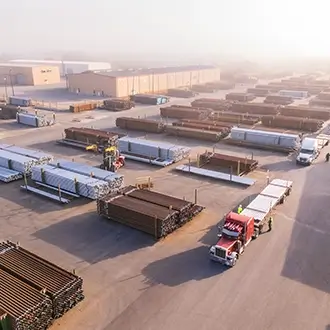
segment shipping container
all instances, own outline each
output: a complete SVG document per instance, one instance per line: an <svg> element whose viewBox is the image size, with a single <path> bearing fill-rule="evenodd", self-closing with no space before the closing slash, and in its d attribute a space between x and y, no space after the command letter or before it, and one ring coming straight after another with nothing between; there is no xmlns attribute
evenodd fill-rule
<svg viewBox="0 0 330 330"><path fill-rule="evenodd" d="M22 97L11 96L10 98L9 96L9 104L11 105L24 107L28 107L32 105L32 102L30 98L26 98Z"/></svg>

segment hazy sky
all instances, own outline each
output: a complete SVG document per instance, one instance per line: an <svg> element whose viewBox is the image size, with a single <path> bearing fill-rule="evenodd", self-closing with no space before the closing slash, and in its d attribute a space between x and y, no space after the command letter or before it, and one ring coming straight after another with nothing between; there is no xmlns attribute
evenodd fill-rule
<svg viewBox="0 0 330 330"><path fill-rule="evenodd" d="M29 51L72 50L82 50L90 53L103 51L110 52L137 52L201 54L206 53L260 55L294 55L319 56L330 55L330 21L329 17L330 7L330 0L209 0L92 0L2 0L0 25L0 52L25 50Z"/></svg>

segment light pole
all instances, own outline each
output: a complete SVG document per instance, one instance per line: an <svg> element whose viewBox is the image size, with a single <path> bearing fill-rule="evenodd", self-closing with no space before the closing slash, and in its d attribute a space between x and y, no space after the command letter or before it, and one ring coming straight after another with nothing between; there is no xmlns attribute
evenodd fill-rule
<svg viewBox="0 0 330 330"><path fill-rule="evenodd" d="M4 81L5 93L5 99L7 103L8 98L7 83L7 77L4 77Z"/></svg>
<svg viewBox="0 0 330 330"><path fill-rule="evenodd" d="M12 96L15 96L14 88L12 79L12 75L11 72L12 74L12 69L9 70L9 75L10 81L12 92Z"/></svg>

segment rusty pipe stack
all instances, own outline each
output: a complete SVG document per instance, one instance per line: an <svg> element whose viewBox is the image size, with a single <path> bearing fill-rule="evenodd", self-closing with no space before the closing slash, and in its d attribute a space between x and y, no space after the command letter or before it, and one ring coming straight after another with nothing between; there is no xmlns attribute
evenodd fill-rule
<svg viewBox="0 0 330 330"><path fill-rule="evenodd" d="M169 118L184 119L199 119L201 120L206 118L211 111L211 110L207 109L191 108L182 107L170 106L171 107L166 107L160 108L160 115L163 117Z"/></svg>
<svg viewBox="0 0 330 330"><path fill-rule="evenodd" d="M324 100L320 99L317 97L314 98L309 101L309 105L313 106L324 107L330 107L330 100Z"/></svg>
<svg viewBox="0 0 330 330"><path fill-rule="evenodd" d="M225 111L229 110L233 102L234 101L223 100L223 99L203 98L199 98L201 99L194 100L191 104L192 107L202 108L206 108L218 111Z"/></svg>
<svg viewBox="0 0 330 330"><path fill-rule="evenodd" d="M3 325L4 321L7 326L2 328L0 323L0 329L27 329L40 330L47 329L52 323L52 301L44 294L26 284L22 281L11 274L5 271L0 268L0 308L5 318L1 322Z"/></svg>
<svg viewBox="0 0 330 330"><path fill-rule="evenodd" d="M5 119L3 120L10 119L16 119L16 116L19 111L19 108L16 106L11 105L7 104L0 104L0 119Z"/></svg>
<svg viewBox="0 0 330 330"><path fill-rule="evenodd" d="M31 291L43 292L45 301L43 309L39 311L40 317L45 314L50 313L46 301L50 305L51 315L44 319L45 326L35 329L46 329L50 322L49 318L55 319L60 317L84 298L82 287L83 282L81 278L75 275L24 249L18 245L8 241L0 243L0 268L1 272L9 274L24 286L26 291ZM1 298L6 295L10 294L5 287L1 293ZM0 298L0 308L5 309L1 306L2 301ZM15 305L19 305L18 300Z"/></svg>
<svg viewBox="0 0 330 330"><path fill-rule="evenodd" d="M198 93L213 93L217 91L217 89L213 86L208 85L204 84L195 84L197 85L192 85L191 90Z"/></svg>
<svg viewBox="0 0 330 330"><path fill-rule="evenodd" d="M194 216L202 211L203 207L178 198L148 190L141 190L130 186L125 188L120 192L115 195L109 195L97 201L97 211L102 216L112 220L126 225L154 236L155 240L166 236L187 222L191 220Z"/></svg>
<svg viewBox="0 0 330 330"><path fill-rule="evenodd" d="M330 111L326 109L322 110L315 109L313 108L303 107L289 106L285 106L287 107L282 107L280 110L280 114L286 116L296 117L305 118L317 119L326 121L330 119Z"/></svg>
<svg viewBox="0 0 330 330"><path fill-rule="evenodd" d="M265 98L264 103L269 104L286 105L288 105L294 102L294 100L293 98L289 96L275 95L270 95Z"/></svg>
<svg viewBox="0 0 330 330"><path fill-rule="evenodd" d="M69 110L74 113L77 113L85 111L89 111L93 110L97 108L97 104L95 103L84 103L80 104L75 104L70 106Z"/></svg>
<svg viewBox="0 0 330 330"><path fill-rule="evenodd" d="M224 126L217 122L213 121L200 121L180 120L182 121L174 122L171 124L174 126L186 127L189 128L198 129L211 131L223 133L228 135L230 131L230 126L226 125Z"/></svg>
<svg viewBox="0 0 330 330"><path fill-rule="evenodd" d="M216 82L211 82L204 84L207 86L213 87L214 89L219 90L227 90L234 89L235 87L235 83L222 81L214 81Z"/></svg>
<svg viewBox="0 0 330 330"><path fill-rule="evenodd" d="M155 120L137 118L125 117L118 117L116 120L116 126L122 129L129 130L134 130L147 132L154 133L161 133L164 131L165 127L163 123Z"/></svg>
<svg viewBox="0 0 330 330"><path fill-rule="evenodd" d="M319 130L322 126L324 122L319 120L313 119L299 118L295 117L291 117L279 115L280 116L263 116L261 119L263 125L265 126L277 128L292 129L304 131L309 132L314 132Z"/></svg>
<svg viewBox="0 0 330 330"><path fill-rule="evenodd" d="M248 93L228 93L226 96L226 100L229 100L241 102L246 102L251 101L255 99L255 95Z"/></svg>
<svg viewBox="0 0 330 330"><path fill-rule="evenodd" d="M206 152L200 155L200 164L204 165L207 164L214 166L230 168L235 172L239 171L239 175L248 173L256 169L258 165L258 161L251 158L244 157L238 157L230 155L223 154L210 152Z"/></svg>
<svg viewBox="0 0 330 330"><path fill-rule="evenodd" d="M213 112L209 117L210 120L224 122L233 123L238 124L253 125L259 122L260 121L260 117L255 115L249 115L237 113L227 112Z"/></svg>
<svg viewBox="0 0 330 330"><path fill-rule="evenodd" d="M68 140L85 143L89 144L93 144L106 145L109 141L109 140L114 143L119 139L117 138L124 136L123 134L122 134L89 128L84 128L72 127L64 130L65 135L65 139Z"/></svg>
<svg viewBox="0 0 330 330"><path fill-rule="evenodd" d="M135 105L135 103L129 100L121 99L109 99L103 101L103 107L101 108L112 111L117 111L128 110L134 107Z"/></svg>
<svg viewBox="0 0 330 330"><path fill-rule="evenodd" d="M230 109L232 112L241 113L251 114L266 115L274 115L278 114L280 107L281 106L271 104L257 103L234 103Z"/></svg>
<svg viewBox="0 0 330 330"><path fill-rule="evenodd" d="M219 131L219 130L215 131L208 129L209 130L202 128L189 128L184 126L186 125L176 126L172 126L168 125L166 128L166 134L173 136L180 137L190 138L198 140L202 140L206 141L217 142L228 135L231 132L228 130Z"/></svg>

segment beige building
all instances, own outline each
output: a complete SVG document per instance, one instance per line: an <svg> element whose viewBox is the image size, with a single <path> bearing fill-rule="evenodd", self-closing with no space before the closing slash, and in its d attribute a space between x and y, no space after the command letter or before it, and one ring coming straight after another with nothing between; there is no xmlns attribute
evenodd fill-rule
<svg viewBox="0 0 330 330"><path fill-rule="evenodd" d="M20 85L40 85L55 84L60 83L60 73L58 67L54 66L47 66L15 64L3 63L5 64L0 64L0 84L3 85L7 84Z"/></svg>
<svg viewBox="0 0 330 330"><path fill-rule="evenodd" d="M193 85L220 80L220 69L213 66L199 66L171 67L148 69L113 71L109 70L89 71L83 73L68 75L68 85L70 91L78 94L89 95L96 95L108 97L125 97L133 94L146 93L151 93L164 92L171 88L185 87L189 87Z"/></svg>

